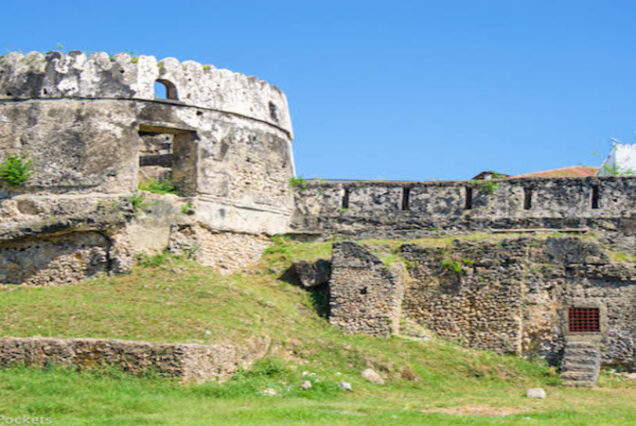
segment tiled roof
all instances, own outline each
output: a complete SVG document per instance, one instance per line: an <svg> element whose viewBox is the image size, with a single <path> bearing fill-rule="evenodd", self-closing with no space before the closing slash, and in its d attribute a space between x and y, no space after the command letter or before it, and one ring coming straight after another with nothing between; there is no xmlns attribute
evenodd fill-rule
<svg viewBox="0 0 636 426"><path fill-rule="evenodd" d="M599 169L598 167L582 166L572 166L568 167L536 172L513 176L510 176L510 178L517 178L524 177L522 178L541 177L581 177L594 176Z"/></svg>

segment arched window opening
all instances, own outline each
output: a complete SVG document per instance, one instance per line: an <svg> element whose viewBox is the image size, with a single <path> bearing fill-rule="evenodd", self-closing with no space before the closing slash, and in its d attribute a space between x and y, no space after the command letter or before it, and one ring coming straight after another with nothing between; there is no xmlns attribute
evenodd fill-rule
<svg viewBox="0 0 636 426"><path fill-rule="evenodd" d="M177 91L176 86L168 80L159 79L155 81L154 87L155 99L161 99L178 100Z"/></svg>

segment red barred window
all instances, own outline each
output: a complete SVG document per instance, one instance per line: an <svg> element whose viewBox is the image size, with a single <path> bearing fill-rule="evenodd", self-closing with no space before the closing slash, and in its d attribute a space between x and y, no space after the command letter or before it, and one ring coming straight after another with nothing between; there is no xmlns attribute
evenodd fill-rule
<svg viewBox="0 0 636 426"><path fill-rule="evenodd" d="M573 307L568 309L568 327L570 332L600 332L600 316L598 308L579 308Z"/></svg>

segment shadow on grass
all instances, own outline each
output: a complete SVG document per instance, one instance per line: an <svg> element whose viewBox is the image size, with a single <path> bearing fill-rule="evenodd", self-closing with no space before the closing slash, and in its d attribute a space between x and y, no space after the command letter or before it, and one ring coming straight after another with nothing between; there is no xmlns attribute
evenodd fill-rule
<svg viewBox="0 0 636 426"><path fill-rule="evenodd" d="M311 288L307 288L303 287L293 265L292 265L283 272L278 278L280 280L301 288L308 292L311 298L312 305L318 316L322 318L328 318L329 312L329 288L327 283Z"/></svg>

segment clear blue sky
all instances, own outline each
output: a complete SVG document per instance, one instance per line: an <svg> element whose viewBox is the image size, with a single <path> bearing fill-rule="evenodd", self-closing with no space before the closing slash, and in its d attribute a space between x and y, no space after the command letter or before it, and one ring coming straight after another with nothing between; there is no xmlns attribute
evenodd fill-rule
<svg viewBox="0 0 636 426"><path fill-rule="evenodd" d="M294 146L298 174L306 177L415 180L469 178L483 169L515 174L579 164L598 165L611 148L610 136L634 144L636 124L636 1L419 1L415 2L331 1L119 1L51 1L1 0L0 48L7 50L53 50L59 42L67 50L124 51L203 62L262 78L286 91L296 135Z"/></svg>

